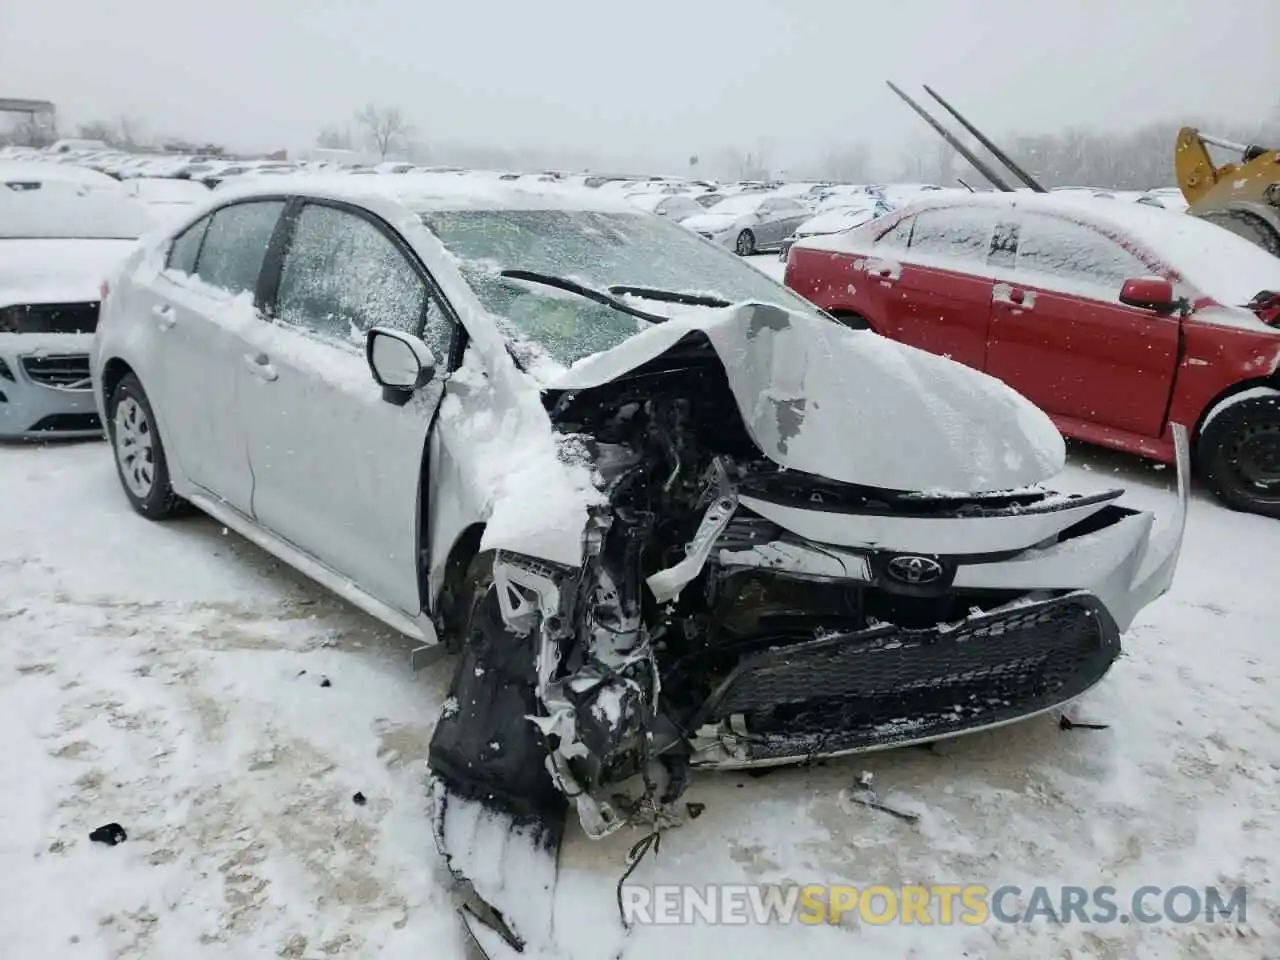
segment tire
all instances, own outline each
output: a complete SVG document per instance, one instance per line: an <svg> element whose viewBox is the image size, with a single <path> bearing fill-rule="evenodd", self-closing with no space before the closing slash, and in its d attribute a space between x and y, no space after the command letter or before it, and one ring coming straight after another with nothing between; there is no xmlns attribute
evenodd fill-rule
<svg viewBox="0 0 1280 960"><path fill-rule="evenodd" d="M752 231L748 229L740 232L735 242L735 252L740 256L745 257L754 254L756 250L756 243L754 235Z"/></svg>
<svg viewBox="0 0 1280 960"><path fill-rule="evenodd" d="M1280 394L1241 401L1214 415L1202 431L1197 446L1198 467L1202 478L1216 496L1229 508L1280 519Z"/></svg>
<svg viewBox="0 0 1280 960"><path fill-rule="evenodd" d="M107 430L122 487L133 509L150 520L161 520L183 513L187 504L172 491L164 448L157 429L155 416L144 389L135 375L129 372L120 380L109 399Z"/></svg>

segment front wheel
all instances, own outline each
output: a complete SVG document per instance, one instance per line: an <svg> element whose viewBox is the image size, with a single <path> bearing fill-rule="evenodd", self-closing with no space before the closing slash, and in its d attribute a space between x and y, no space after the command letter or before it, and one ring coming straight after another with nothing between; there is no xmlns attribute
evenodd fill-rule
<svg viewBox="0 0 1280 960"><path fill-rule="evenodd" d="M1280 518L1280 393L1239 401L1213 415L1201 433L1198 445L1198 463L1202 477L1217 497L1232 509Z"/></svg>
<svg viewBox="0 0 1280 960"><path fill-rule="evenodd" d="M185 502L172 491L165 452L157 429L155 416L144 389L135 375L130 372L122 378L113 391L109 400L107 426L119 477L126 496L135 511L151 520L161 520L182 512Z"/></svg>
<svg viewBox="0 0 1280 960"><path fill-rule="evenodd" d="M745 257L754 254L756 247L756 241L753 233L749 230L742 230L737 238L735 245L735 250L739 256Z"/></svg>

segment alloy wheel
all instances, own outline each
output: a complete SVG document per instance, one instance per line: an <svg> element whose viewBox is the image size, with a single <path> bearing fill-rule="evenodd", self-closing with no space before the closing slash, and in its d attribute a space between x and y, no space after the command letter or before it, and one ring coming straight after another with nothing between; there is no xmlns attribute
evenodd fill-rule
<svg viewBox="0 0 1280 960"><path fill-rule="evenodd" d="M140 499L144 499L150 494L154 480L153 433L147 416L140 403L132 397L124 397L117 406L114 424L114 439L115 451L123 479L131 492Z"/></svg>

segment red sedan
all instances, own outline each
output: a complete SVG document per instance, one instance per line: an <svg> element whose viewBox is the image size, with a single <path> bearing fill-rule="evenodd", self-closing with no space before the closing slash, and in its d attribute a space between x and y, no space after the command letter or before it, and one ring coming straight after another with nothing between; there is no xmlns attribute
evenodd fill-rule
<svg viewBox="0 0 1280 960"><path fill-rule="evenodd" d="M1172 423L1182 423L1193 433L1198 472L1220 498L1234 508L1280 517L1280 259L1218 226L1178 213L1117 201L1020 194L961 195L920 201L847 233L803 241L791 249L784 283L844 322L952 359L1003 380L1046 411L1066 436L1173 463Z"/></svg>

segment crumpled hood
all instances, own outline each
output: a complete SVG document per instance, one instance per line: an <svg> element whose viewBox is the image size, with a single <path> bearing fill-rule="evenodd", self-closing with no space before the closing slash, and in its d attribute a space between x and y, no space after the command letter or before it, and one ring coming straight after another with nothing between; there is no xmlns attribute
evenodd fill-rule
<svg viewBox="0 0 1280 960"><path fill-rule="evenodd" d="M1047 415L1002 382L952 361L886 339L868 331L853 330L821 316L749 302L728 309L691 312L645 330L611 350L596 354L540 380L545 389L583 389L607 383L667 351L692 330L705 332L724 367L745 425L764 454L781 466L844 482L895 490L978 493L1012 489L1044 481L1061 472L1065 462L1065 443Z"/></svg>
<svg viewBox="0 0 1280 960"><path fill-rule="evenodd" d="M78 239L38 239L10 240L0 239L0 306L16 304L90 302L99 300L101 282L113 273L138 243L134 240Z"/></svg>
<svg viewBox="0 0 1280 960"><path fill-rule="evenodd" d="M696 214L680 222L683 226L696 231L719 232L730 228L742 218L738 215L722 214Z"/></svg>

